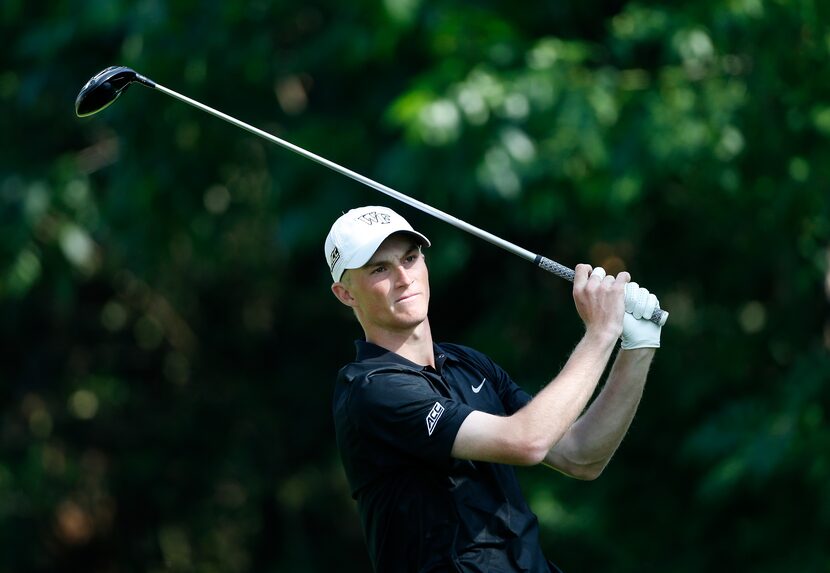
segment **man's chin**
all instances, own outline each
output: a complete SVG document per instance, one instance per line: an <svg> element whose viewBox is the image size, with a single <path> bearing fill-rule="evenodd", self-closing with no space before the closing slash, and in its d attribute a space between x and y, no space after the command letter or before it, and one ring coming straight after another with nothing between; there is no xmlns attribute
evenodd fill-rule
<svg viewBox="0 0 830 573"><path fill-rule="evenodd" d="M405 314L398 314L395 321L398 328L402 330L414 330L424 323L428 317L426 312L419 313Z"/></svg>

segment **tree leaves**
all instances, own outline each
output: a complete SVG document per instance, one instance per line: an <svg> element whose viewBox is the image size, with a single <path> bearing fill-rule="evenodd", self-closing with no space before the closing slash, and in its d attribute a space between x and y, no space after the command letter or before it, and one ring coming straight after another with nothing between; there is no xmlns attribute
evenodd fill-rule
<svg viewBox="0 0 830 573"><path fill-rule="evenodd" d="M320 250L329 225L341 212L358 204L390 204L431 237L432 322L436 337L485 350L531 392L552 378L582 332L565 284L496 248L169 98L136 85L104 113L80 120L72 113L73 98L91 74L118 63L505 238L570 266L582 261L631 272L672 313L635 425L605 475L586 487L540 469L521 471L529 501L540 516L546 550L565 570L822 570L828 559L822 543L830 530L828 397L830 200L827 13L819 3L742 1L681 6L487 2L474 7L412 1L350 4L90 3L71 14L59 3L5 4L0 14L8 30L0 80L5 145L0 156L0 452L0 545L0 568L18 571L131 570L305 571L368 570L367 557L336 453L329 411L330 386L360 329L327 292L329 279Z"/></svg>

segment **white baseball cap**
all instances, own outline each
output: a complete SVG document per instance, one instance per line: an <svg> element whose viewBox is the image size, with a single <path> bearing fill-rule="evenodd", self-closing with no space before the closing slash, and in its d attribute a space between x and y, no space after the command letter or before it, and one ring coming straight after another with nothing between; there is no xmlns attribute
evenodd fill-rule
<svg viewBox="0 0 830 573"><path fill-rule="evenodd" d="M325 242L324 253L334 281L339 282L345 270L359 268L367 263L384 240L395 232L410 233L422 241L427 248L431 242L423 235L415 231L405 219L390 209L382 206L366 206L351 210L339 217L332 226Z"/></svg>

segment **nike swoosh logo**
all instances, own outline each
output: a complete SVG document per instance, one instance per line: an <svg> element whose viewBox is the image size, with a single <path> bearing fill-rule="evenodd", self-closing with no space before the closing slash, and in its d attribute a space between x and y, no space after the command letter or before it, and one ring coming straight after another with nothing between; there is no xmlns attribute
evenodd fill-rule
<svg viewBox="0 0 830 573"><path fill-rule="evenodd" d="M483 386L487 378L483 378L481 382L478 386L472 386L471 384L471 387L474 393L479 393Z"/></svg>

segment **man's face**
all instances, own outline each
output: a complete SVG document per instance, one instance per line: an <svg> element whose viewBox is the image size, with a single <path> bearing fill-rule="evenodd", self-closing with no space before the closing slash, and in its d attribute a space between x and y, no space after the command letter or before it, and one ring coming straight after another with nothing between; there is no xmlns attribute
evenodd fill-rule
<svg viewBox="0 0 830 573"><path fill-rule="evenodd" d="M380 246L366 265L360 268L347 270L342 282L351 297L351 302L347 303L354 308L358 318L367 332L377 328L389 331L403 331L410 330L426 320L430 293L427 268L418 243L409 235L397 233L387 238Z"/></svg>

